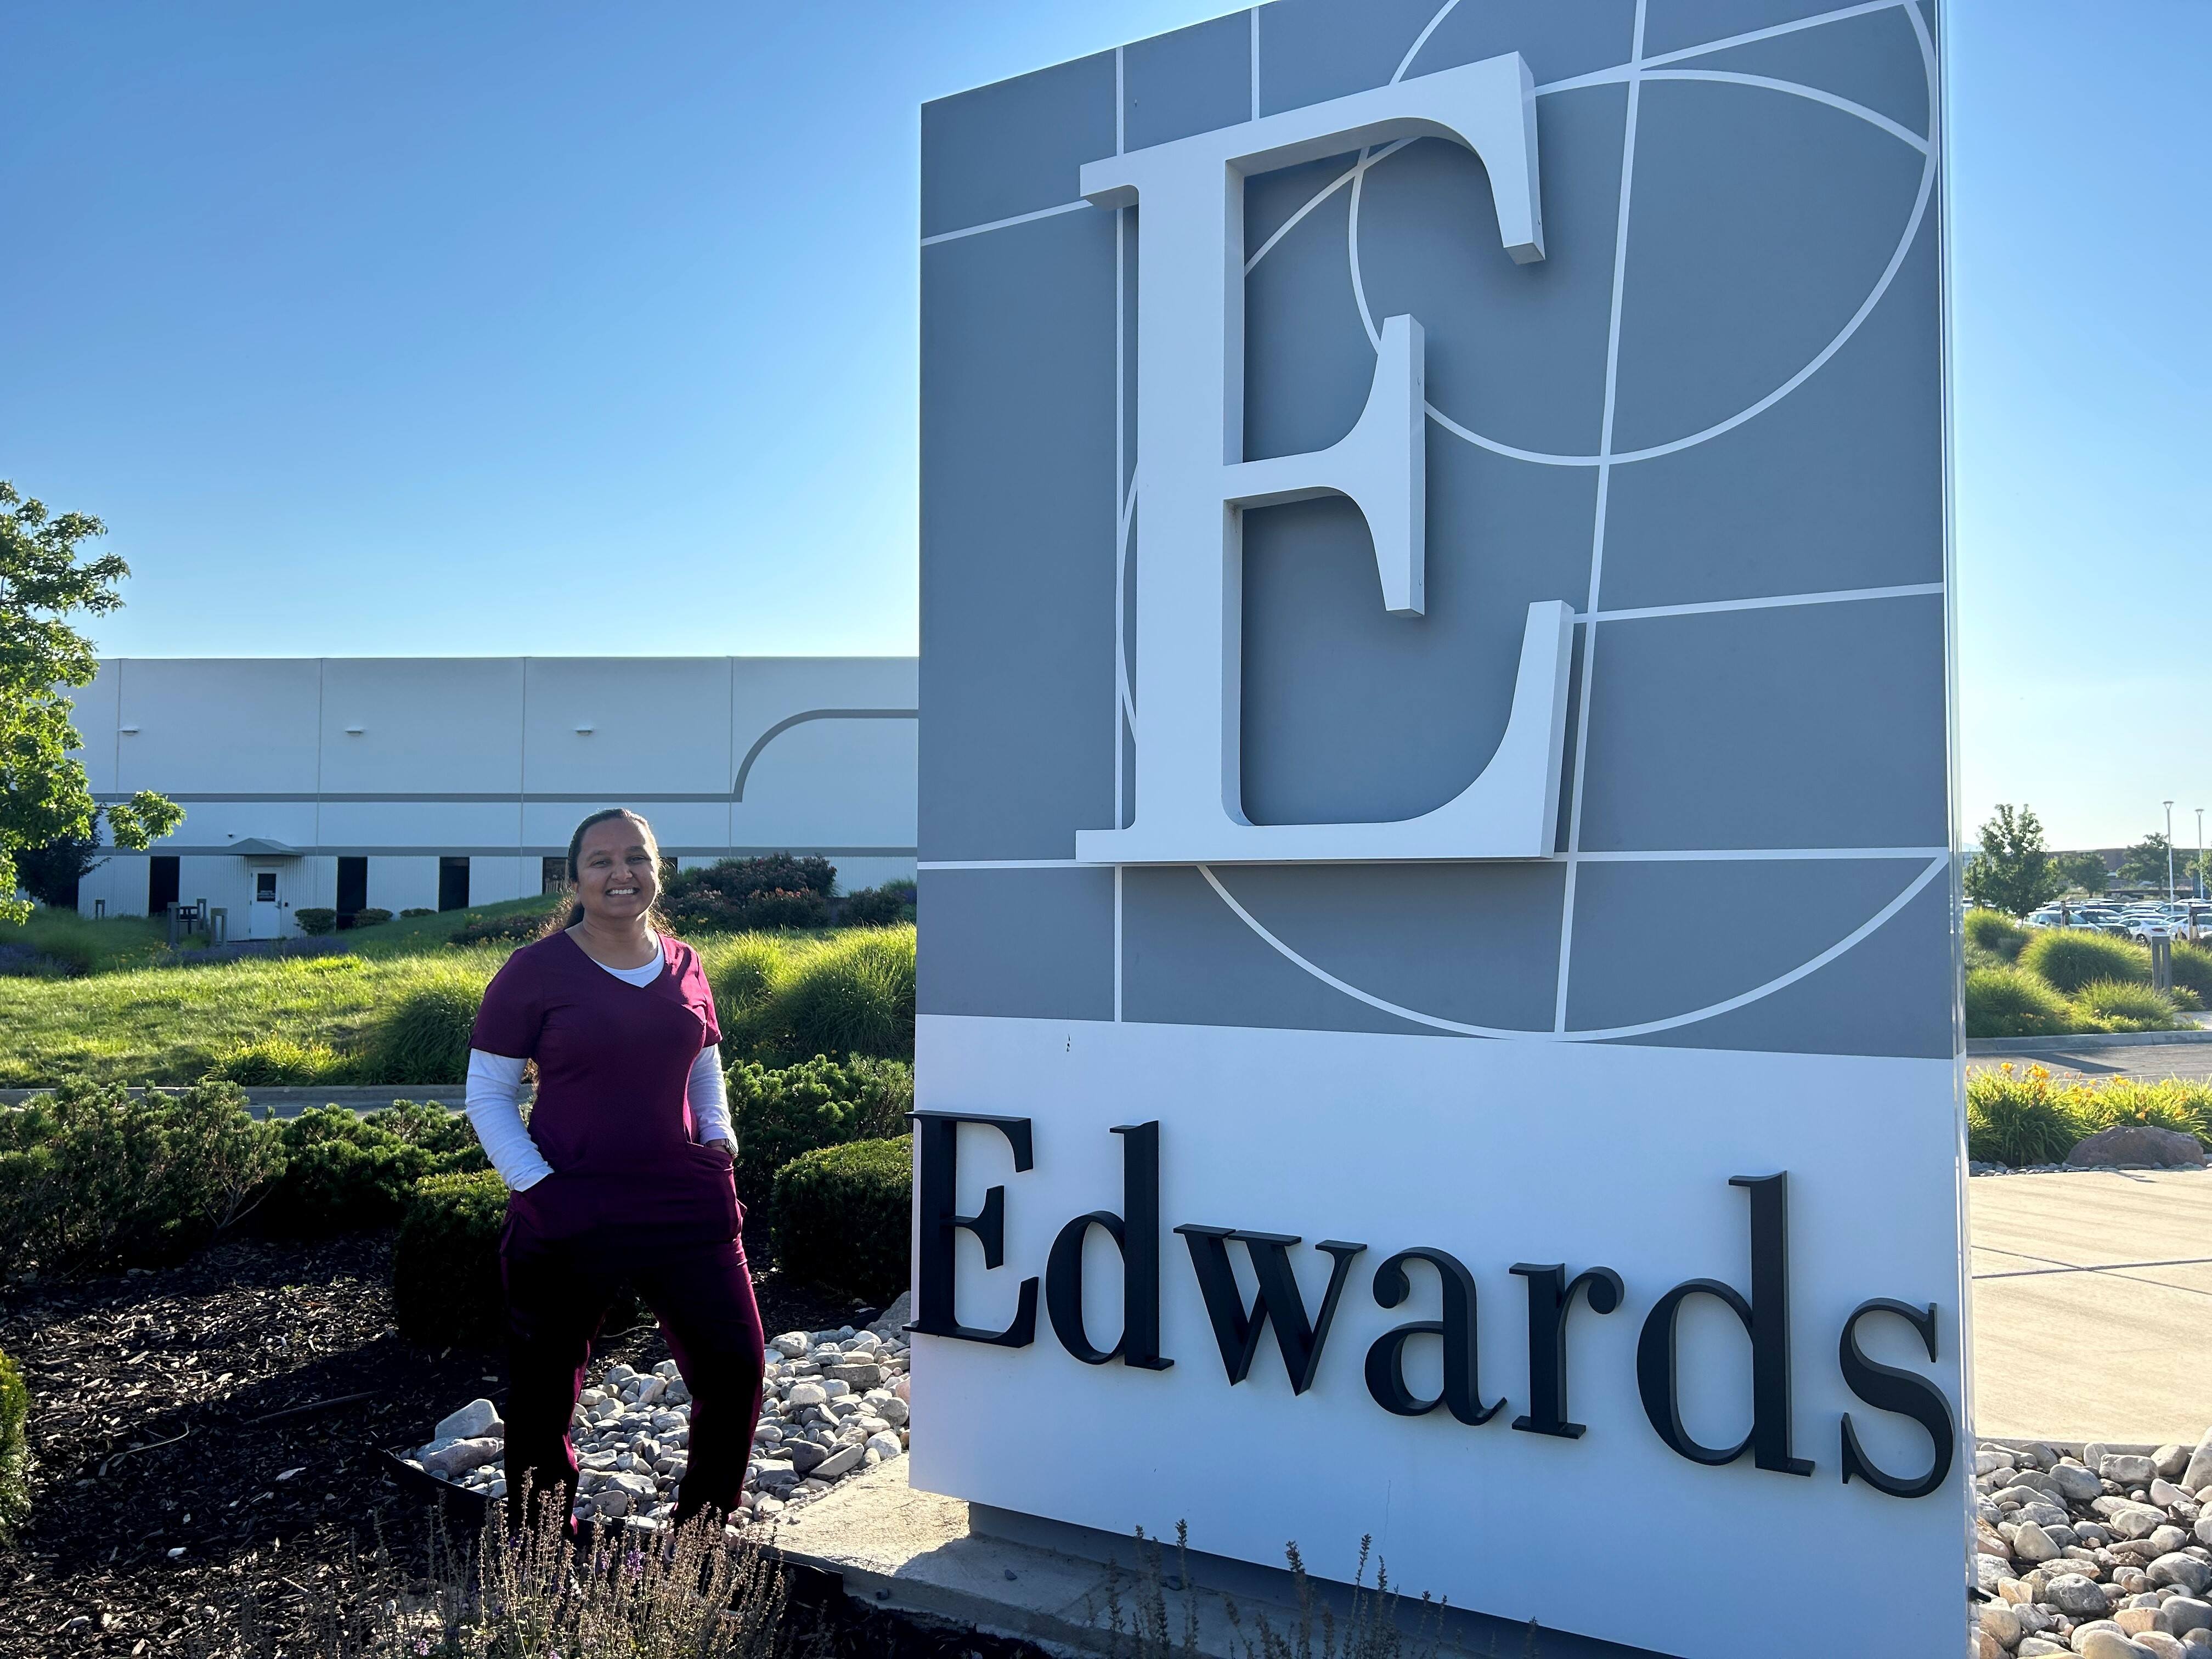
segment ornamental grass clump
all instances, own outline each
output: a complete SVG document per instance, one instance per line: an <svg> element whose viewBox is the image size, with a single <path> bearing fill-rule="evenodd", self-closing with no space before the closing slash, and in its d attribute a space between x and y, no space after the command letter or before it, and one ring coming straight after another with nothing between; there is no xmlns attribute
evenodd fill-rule
<svg viewBox="0 0 2212 1659"><path fill-rule="evenodd" d="M2115 1126L2148 1126L2189 1133L2212 1148L2212 1084L2193 1079L2167 1079L2156 1082L2131 1078L2115 1078L2100 1081L2083 1080L2064 1091L2063 1103L2082 1137Z"/></svg>
<svg viewBox="0 0 2212 1659"><path fill-rule="evenodd" d="M2167 1030L2181 1024L2174 1000L2145 984L2125 980L2107 979L2087 981L2075 993L2070 1001L2078 1016L2077 1029L2117 1032Z"/></svg>
<svg viewBox="0 0 2212 1659"><path fill-rule="evenodd" d="M911 926L856 931L829 942L799 960L775 996L775 1019L786 1052L793 1056L850 1054L890 1058L912 1058L915 1028L915 932Z"/></svg>
<svg viewBox="0 0 2212 1659"><path fill-rule="evenodd" d="M1987 966L1970 969L1965 980L1965 1011L1967 1036L1973 1037L2016 1037L2057 1035L2075 1029L2075 1013L2065 999L2041 977L2023 967Z"/></svg>
<svg viewBox="0 0 2212 1659"><path fill-rule="evenodd" d="M2033 933L2004 913L1986 908L1969 908L1963 921L1966 944L2007 963L2016 961L2024 947L2033 936Z"/></svg>
<svg viewBox="0 0 2212 1659"><path fill-rule="evenodd" d="M1967 1087L1968 1153L1975 1161L2016 1167L2061 1163L2084 1133L2071 1109L2064 1085L2054 1089L2048 1068L2034 1064L2020 1072L2011 1063L1972 1074Z"/></svg>
<svg viewBox="0 0 2212 1659"><path fill-rule="evenodd" d="M376 1084L423 1085L459 1085L465 1082L470 1035L483 994L484 981L465 971L449 969L409 991L391 1010L377 1029L359 1068L365 1081Z"/></svg>
<svg viewBox="0 0 2212 1659"><path fill-rule="evenodd" d="M311 1041L303 1042L284 1035L264 1035L234 1047L208 1070L207 1076L248 1086L339 1085L350 1079L353 1061L323 1043Z"/></svg>
<svg viewBox="0 0 2212 1659"><path fill-rule="evenodd" d="M2148 985L2152 976L2148 948L2113 936L2080 930L2042 929L2019 953L2018 965L2037 975L2059 992L2071 995L2094 981L2114 980Z"/></svg>

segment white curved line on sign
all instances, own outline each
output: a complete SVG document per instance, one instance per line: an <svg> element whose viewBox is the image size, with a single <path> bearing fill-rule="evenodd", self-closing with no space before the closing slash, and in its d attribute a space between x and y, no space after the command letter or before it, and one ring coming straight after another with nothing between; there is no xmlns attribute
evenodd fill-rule
<svg viewBox="0 0 2212 1659"><path fill-rule="evenodd" d="M1224 903L1256 935L1284 957L1315 978L1356 1000L1398 1018L1455 1034L1504 1040L1588 1042L1650 1035L1701 1022L1759 1000L1812 974L1847 952L1884 925L1949 866L1948 854L1934 859L1901 893L1850 933L1797 968L1740 994L1685 1013L1632 1025L1580 1030L1551 1030L1490 1027L1447 1019L1396 1004L1351 985L1304 957L1267 928L1230 893L1207 865L1195 866Z"/></svg>
<svg viewBox="0 0 2212 1659"><path fill-rule="evenodd" d="M1647 70L1638 77L1644 81L1701 82L1750 87L1808 99L1865 121L1925 155L1929 148L1929 140L1890 118L1867 106L1815 88L1766 76L1730 71L1704 70Z"/></svg>
<svg viewBox="0 0 2212 1659"><path fill-rule="evenodd" d="M1459 0L1444 0L1444 3L1431 18L1410 46L1390 78L1390 84L1397 84L1403 79L1414 60L1438 27L1459 3Z"/></svg>
<svg viewBox="0 0 2212 1659"><path fill-rule="evenodd" d="M1117 536L1115 611L1115 664L1117 697L1133 742L1136 736L1136 724L1127 674L1126 647L1124 640L1127 599L1126 568L1134 507L1137 497L1137 477L1132 473L1120 515Z"/></svg>

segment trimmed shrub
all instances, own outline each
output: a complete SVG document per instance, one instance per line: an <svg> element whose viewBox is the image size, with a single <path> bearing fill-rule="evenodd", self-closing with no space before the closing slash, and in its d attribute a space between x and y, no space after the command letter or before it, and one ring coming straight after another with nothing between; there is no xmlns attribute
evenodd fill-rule
<svg viewBox="0 0 2212 1659"><path fill-rule="evenodd" d="M1968 1152L1974 1160L2016 1167L2060 1163L2082 1136L2061 1091L2051 1088L2048 1069L2033 1064L2022 1073L2009 1064L1972 1074L1967 1085Z"/></svg>
<svg viewBox="0 0 2212 1659"><path fill-rule="evenodd" d="M897 882L848 894L839 903L839 921L848 926L883 926L915 920L915 887L912 882Z"/></svg>
<svg viewBox="0 0 2212 1659"><path fill-rule="evenodd" d="M480 1171L489 1167L467 1121L439 1107L403 1102L370 1117L336 1105L313 1109L282 1124L279 1133L287 1158L285 1174L260 1208L258 1221L269 1232L295 1236L326 1235L388 1225L401 1218L413 1183L429 1176Z"/></svg>
<svg viewBox="0 0 2212 1659"><path fill-rule="evenodd" d="M507 1328L498 1248L506 1218L507 1189L495 1171L436 1175L414 1182L409 1193L394 1253L392 1287L396 1323L409 1340L426 1346L461 1346L493 1348L505 1342ZM613 1333L634 1326L647 1316L642 1304L625 1288L608 1312L602 1329Z"/></svg>
<svg viewBox="0 0 2212 1659"><path fill-rule="evenodd" d="M2088 1028L2118 1032L2172 1030L2180 1024L2173 1000L2145 984L2123 980L2096 980L2081 986L2072 999L2072 1005Z"/></svg>
<svg viewBox="0 0 2212 1659"><path fill-rule="evenodd" d="M19 1111L0 1111L0 1262L66 1270L172 1262L187 1256L240 1219L283 1172L283 1153L273 1126L252 1121L240 1088L227 1081L206 1080L179 1094L152 1090L136 1100L122 1085L77 1081L33 1098Z"/></svg>
<svg viewBox="0 0 2212 1659"><path fill-rule="evenodd" d="M338 912L333 908L310 907L294 909L294 916L304 933L311 936L321 936L331 934L337 929Z"/></svg>
<svg viewBox="0 0 2212 1659"><path fill-rule="evenodd" d="M915 929L902 927L859 932L835 940L798 960L776 994L773 1021L783 1052L793 1056L843 1054L912 1059L915 1026Z"/></svg>
<svg viewBox="0 0 2212 1659"><path fill-rule="evenodd" d="M750 1062L731 1067L726 1077L737 1149L736 1182L738 1196L751 1215L765 1220L771 1211L776 1172L796 1158L823 1146L898 1135L913 1103L912 1070L907 1064L854 1055L842 1065L822 1057L776 1071Z"/></svg>
<svg viewBox="0 0 2212 1659"><path fill-rule="evenodd" d="M434 915L439 913L434 908L416 907L403 908L399 913L400 919L409 920Z"/></svg>
<svg viewBox="0 0 2212 1659"><path fill-rule="evenodd" d="M2148 985L2151 976L2149 953L2146 947L2117 937L2080 930L2043 929L2020 951L2019 965L2041 976L2051 988L2070 995L2094 981L2123 981Z"/></svg>
<svg viewBox="0 0 2212 1659"><path fill-rule="evenodd" d="M342 1082L349 1073L351 1062L322 1043L302 1043L284 1036L266 1036L235 1048L210 1067L206 1076L247 1086L309 1085Z"/></svg>
<svg viewBox="0 0 2212 1659"><path fill-rule="evenodd" d="M471 915L446 941L453 947L466 947L486 944L507 944L516 945L530 943L548 933L556 924L556 918L549 912L540 910L508 913L493 916Z"/></svg>
<svg viewBox="0 0 2212 1659"><path fill-rule="evenodd" d="M396 1322L404 1337L425 1346L495 1346L504 1340L506 1324L497 1244L506 1216L507 1187L495 1171L441 1175L414 1182L409 1192L393 1259L393 1298Z"/></svg>
<svg viewBox="0 0 2212 1659"><path fill-rule="evenodd" d="M446 978L411 992L392 1009L378 1027L358 1070L367 1080L376 1084L448 1085L465 1085L471 1031L482 1000L483 987L471 976L451 972Z"/></svg>
<svg viewBox="0 0 2212 1659"><path fill-rule="evenodd" d="M836 868L823 859L780 854L739 860L728 860L680 872L665 884L658 908L676 930L735 932L765 927L822 927L829 921L828 898L835 885Z"/></svg>
<svg viewBox="0 0 2212 1659"><path fill-rule="evenodd" d="M1967 910L1964 921L1965 938L1969 946L1986 951L2008 962L2015 961L2034 933L2002 912L1985 908L1976 908Z"/></svg>
<svg viewBox="0 0 2212 1659"><path fill-rule="evenodd" d="M796 1279L879 1304L907 1285L910 1273L912 1142L910 1137L854 1142L808 1152L778 1170L774 1187L775 1256L781 1269Z"/></svg>
<svg viewBox="0 0 2212 1659"><path fill-rule="evenodd" d="M2019 967L1993 966L1969 970L1965 981L1965 1012L1966 1036L1976 1038L2057 1035L2074 1028L2075 1015L2065 1000L2036 974Z"/></svg>
<svg viewBox="0 0 2212 1659"><path fill-rule="evenodd" d="M354 914L351 920L352 927L358 928L372 927L388 922L392 920L393 914L390 909L377 908L368 908Z"/></svg>
<svg viewBox="0 0 2212 1659"><path fill-rule="evenodd" d="M9 1545L28 1515L30 1506L27 1474L28 1455L26 1428L29 1403L28 1393L16 1368L5 1353L0 1352L0 1548Z"/></svg>

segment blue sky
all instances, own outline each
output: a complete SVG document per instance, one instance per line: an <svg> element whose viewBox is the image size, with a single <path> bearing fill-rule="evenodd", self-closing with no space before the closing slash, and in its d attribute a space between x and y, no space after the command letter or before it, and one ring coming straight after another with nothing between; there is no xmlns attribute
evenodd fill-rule
<svg viewBox="0 0 2212 1659"><path fill-rule="evenodd" d="M0 27L12 72L0 119L0 182L15 228L0 254L0 473L56 506L99 513L135 569L125 610L94 629L104 650L127 654L907 653L915 647L915 108L922 100L1177 26L1223 9L1203 0L1096 0L1086 6L983 0L815 8L394 3L14 8ZM2201 112L2212 60L2212 8L2192 0L2091 8L2040 0L1960 0L1954 13L1954 251L1963 808L1970 831L1996 799L2032 802L2060 845L2114 844L2153 827L2171 795L2180 841L2212 799L2212 750L2196 735L2212 698L2212 632L2193 596L2208 567L2207 149Z"/></svg>

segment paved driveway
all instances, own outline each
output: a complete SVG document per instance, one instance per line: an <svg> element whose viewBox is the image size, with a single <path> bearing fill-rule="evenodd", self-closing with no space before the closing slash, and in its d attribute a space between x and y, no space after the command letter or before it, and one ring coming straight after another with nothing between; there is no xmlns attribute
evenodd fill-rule
<svg viewBox="0 0 2212 1659"><path fill-rule="evenodd" d="M2212 1422L2212 1172L2068 1173L1974 1178L1968 1185L1973 1285L1974 1428L1976 1434L2115 1443L2195 1443Z"/></svg>

